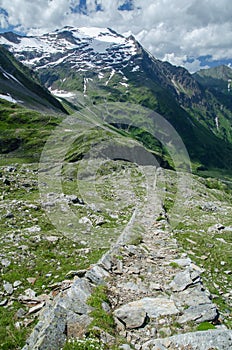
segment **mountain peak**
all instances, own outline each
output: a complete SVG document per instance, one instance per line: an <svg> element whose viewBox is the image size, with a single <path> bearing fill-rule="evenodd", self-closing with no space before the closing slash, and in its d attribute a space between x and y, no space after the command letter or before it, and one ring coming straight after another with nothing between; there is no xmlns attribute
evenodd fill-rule
<svg viewBox="0 0 232 350"><path fill-rule="evenodd" d="M94 68L98 70L100 63L106 68L115 68L120 63L126 65L132 57L136 54L137 50L135 39L125 37L117 33L113 30L109 28L87 27L82 27L78 28L69 26L65 26L50 33L34 36L21 36L13 35L13 39L9 33L0 34L0 44L7 46L21 62L33 68L38 69L47 66L54 66L62 62L70 62L72 67L77 70L84 70L90 67Z"/></svg>

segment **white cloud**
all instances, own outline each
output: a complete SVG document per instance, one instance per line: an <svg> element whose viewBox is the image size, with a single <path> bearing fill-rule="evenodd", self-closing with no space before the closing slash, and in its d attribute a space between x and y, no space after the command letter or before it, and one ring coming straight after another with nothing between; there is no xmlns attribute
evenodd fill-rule
<svg viewBox="0 0 232 350"><path fill-rule="evenodd" d="M165 59L172 63L184 66L192 70L200 68L200 61L196 59L200 56L211 55L214 60L227 59L232 57L231 35L232 31L231 15L232 11L232 0L222 0L218 1L212 0L145 0L134 0L135 6L135 11L117 11L118 5L122 4L124 0L97 0L105 12L94 12L95 6L95 0L87 0L87 5L90 12L88 16L70 12L70 4L78 6L79 0L38 0L34 2L30 0L1 0L1 6L9 13L8 22L12 25L21 24L25 29L32 28L41 28L44 32L58 28L65 25L110 27L121 33L131 33L152 53L159 59ZM8 25L3 15L0 19L1 28ZM188 62L187 57L192 57L194 61Z"/></svg>

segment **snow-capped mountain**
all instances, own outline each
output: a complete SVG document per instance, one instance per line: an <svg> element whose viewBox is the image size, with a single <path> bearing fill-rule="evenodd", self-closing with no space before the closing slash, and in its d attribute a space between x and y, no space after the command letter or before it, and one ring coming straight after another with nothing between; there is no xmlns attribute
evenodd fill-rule
<svg viewBox="0 0 232 350"><path fill-rule="evenodd" d="M53 67L62 64L69 63L69 67L78 71L83 71L91 69L99 70L111 68L123 67L127 65L133 55L137 52L135 40L132 37L126 38L109 29L83 27L83 28L65 27L50 33L39 36L29 37L6 33L0 35L0 44L5 45L14 53L16 58L24 64L36 69L42 69L46 67Z"/></svg>
<svg viewBox="0 0 232 350"><path fill-rule="evenodd" d="M132 37L127 38L108 28L84 28L65 27L39 36L21 36L11 33L0 34L0 43L9 49L17 59L34 70L41 83L59 98L64 98L79 108L82 103L98 104L108 101L115 101L135 103L149 108L163 115L174 126L185 142L191 156L206 164L212 161L215 165L228 163L229 152L224 152L227 146L226 142L232 142L232 113L230 105L227 101L229 97L224 95L218 99L214 92L210 91L197 81L187 70L156 59L151 55Z"/></svg>

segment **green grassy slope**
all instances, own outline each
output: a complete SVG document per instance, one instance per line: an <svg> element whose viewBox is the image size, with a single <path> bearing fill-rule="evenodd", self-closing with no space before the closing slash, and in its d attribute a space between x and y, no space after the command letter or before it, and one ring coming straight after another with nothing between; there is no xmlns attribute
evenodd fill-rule
<svg viewBox="0 0 232 350"><path fill-rule="evenodd" d="M15 158L21 159L21 161L38 161L43 147L47 139L54 127L60 123L63 119L62 115L46 114L42 114L36 111L27 109L4 100L0 100L0 132L1 136L0 141L0 151L2 163L6 158L6 163L10 161L10 159Z"/></svg>

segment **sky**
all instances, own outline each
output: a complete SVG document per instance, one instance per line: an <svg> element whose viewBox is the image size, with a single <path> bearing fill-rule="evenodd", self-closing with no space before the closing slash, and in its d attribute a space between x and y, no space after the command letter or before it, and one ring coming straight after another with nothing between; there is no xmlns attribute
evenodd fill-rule
<svg viewBox="0 0 232 350"><path fill-rule="evenodd" d="M165 60L175 65L182 65L192 72L215 65L223 64L232 65L232 0L125 0L0 0L0 32L12 30L23 34L36 34L48 32L67 25L78 27L85 26L110 27L121 34L128 36L132 34L142 45L158 59Z"/></svg>

